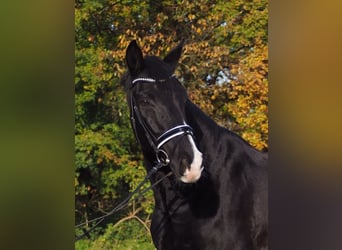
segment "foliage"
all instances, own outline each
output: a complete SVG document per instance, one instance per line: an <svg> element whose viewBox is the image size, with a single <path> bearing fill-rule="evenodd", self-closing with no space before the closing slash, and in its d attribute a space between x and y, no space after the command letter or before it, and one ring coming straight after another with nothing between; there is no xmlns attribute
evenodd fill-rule
<svg viewBox="0 0 342 250"><path fill-rule="evenodd" d="M84 239L76 242L75 248L79 250L108 250L112 249L139 250L151 250L155 249L153 246L152 241L148 229L145 225L136 218L132 217L128 217L124 220L120 220L125 222L115 224L109 224L104 233L93 240Z"/></svg>
<svg viewBox="0 0 342 250"><path fill-rule="evenodd" d="M267 0L255 0L245 1L201 0L197 1L181 0L144 1L112 0L77 0L75 5L75 164L76 224L92 219L109 211L127 196L128 192L133 190L146 174L142 162L142 157L131 130L125 94L120 84L120 78L125 71L124 55L126 47L132 39L136 39L145 54L164 55L182 39L185 39L185 49L176 72L177 76L188 90L189 97L219 124L236 132L260 150L267 150L268 132L267 118L268 106L268 52L267 39L268 5ZM153 206L152 192L148 192L142 200L131 204L124 210L112 216L98 229L91 234L91 240L81 240L76 245L76 249L139 249L153 249L147 230Z"/></svg>

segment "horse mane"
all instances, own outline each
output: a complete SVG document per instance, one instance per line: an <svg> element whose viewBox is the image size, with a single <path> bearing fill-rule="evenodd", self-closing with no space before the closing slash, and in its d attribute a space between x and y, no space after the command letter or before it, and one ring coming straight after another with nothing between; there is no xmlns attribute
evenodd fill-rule
<svg viewBox="0 0 342 250"><path fill-rule="evenodd" d="M199 119L204 123L213 128L212 129L211 131L214 131L214 127L218 127L220 133L224 133L228 135L233 139L236 141L240 141L245 147L248 147L252 154L261 152L252 146L245 140L241 137L235 133L226 128L221 126L218 124L210 117L205 113L195 104L190 100L188 99L185 105L186 116L188 117L192 117L195 119L191 119L191 123L193 128L197 131L196 137L200 140L201 139L203 135L198 131L201 131L198 127L196 120ZM267 153L264 151L261 153L266 153L262 156L267 158Z"/></svg>

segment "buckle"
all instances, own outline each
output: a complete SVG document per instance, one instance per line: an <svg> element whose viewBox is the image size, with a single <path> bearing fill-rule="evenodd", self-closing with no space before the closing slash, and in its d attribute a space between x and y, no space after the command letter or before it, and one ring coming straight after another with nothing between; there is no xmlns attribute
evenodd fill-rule
<svg viewBox="0 0 342 250"><path fill-rule="evenodd" d="M167 166L170 162L170 160L167 153L163 150L162 149L158 149L156 153L156 157L159 164L160 162L162 165L163 166Z"/></svg>

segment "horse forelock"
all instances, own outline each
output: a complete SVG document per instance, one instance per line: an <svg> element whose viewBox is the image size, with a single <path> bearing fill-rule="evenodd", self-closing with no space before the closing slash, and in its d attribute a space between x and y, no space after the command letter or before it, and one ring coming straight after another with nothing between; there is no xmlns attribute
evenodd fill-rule
<svg viewBox="0 0 342 250"><path fill-rule="evenodd" d="M172 68L160 58L156 56L146 56L144 60L144 71L146 72L147 76L153 78L157 80L163 80L169 78L173 73Z"/></svg>
<svg viewBox="0 0 342 250"><path fill-rule="evenodd" d="M125 87L126 91L128 89L130 85L132 80L135 78L141 77L150 78L157 80L164 80L169 78L173 73L172 68L160 58L156 56L145 56L143 64L143 68L141 72L137 75L136 76L132 76L128 70L122 77L121 80L121 85Z"/></svg>

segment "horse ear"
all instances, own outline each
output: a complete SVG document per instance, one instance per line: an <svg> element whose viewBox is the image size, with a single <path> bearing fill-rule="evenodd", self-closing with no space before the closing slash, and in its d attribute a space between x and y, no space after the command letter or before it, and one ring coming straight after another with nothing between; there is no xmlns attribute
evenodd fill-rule
<svg viewBox="0 0 342 250"><path fill-rule="evenodd" d="M179 59L182 53L183 46L184 44L184 40L181 40L181 42L165 56L164 61L172 67L172 71L174 71L178 62Z"/></svg>
<svg viewBox="0 0 342 250"><path fill-rule="evenodd" d="M126 61L129 71L131 75L137 75L143 68L143 55L141 50L137 44L135 40L132 40L126 50Z"/></svg>

